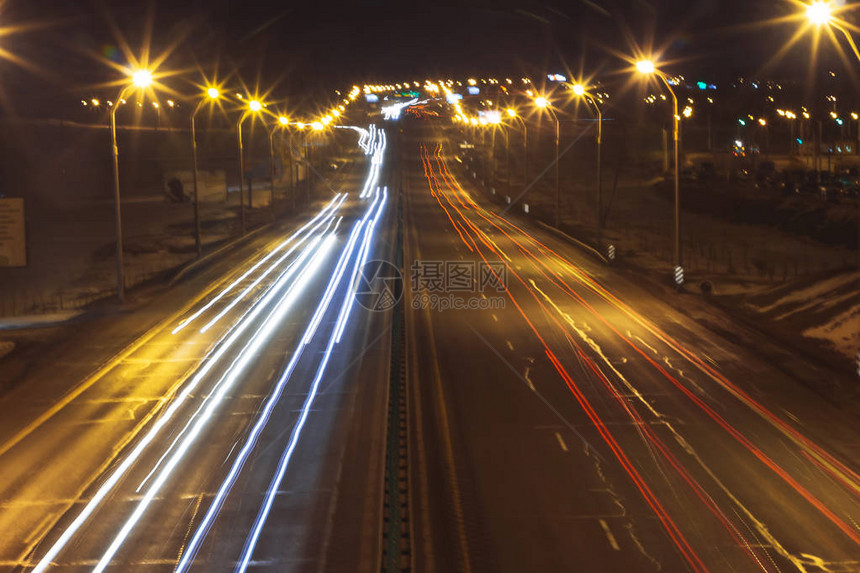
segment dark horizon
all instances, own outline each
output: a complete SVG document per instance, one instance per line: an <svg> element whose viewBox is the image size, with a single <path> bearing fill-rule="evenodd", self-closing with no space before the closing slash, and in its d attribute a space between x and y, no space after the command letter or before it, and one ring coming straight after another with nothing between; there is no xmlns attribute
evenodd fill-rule
<svg viewBox="0 0 860 573"><path fill-rule="evenodd" d="M146 22L151 22L152 51L156 54L175 44L164 69L187 71L182 76L165 80L178 93L188 93L201 73L233 74L252 89L271 90L276 99L291 98L300 106L359 82L387 82L478 74L527 75L539 80L546 72L582 72L609 81L628 65L618 56L631 52L635 46L662 48L671 71L722 83L740 75L755 75L765 80L796 77L798 58L806 71L810 40L803 39L779 62L767 66L769 58L793 31L790 25L762 27L751 32L741 25L761 21L781 9L787 14L791 6L784 1L769 9L757 3L720 0L640 2L581 2L561 9L550 4L470 2L465 4L404 6L390 2L328 3L289 9L273 2L249 6L235 0L155 2L92 2L85 13L73 0L41 0L34 2L8 2L1 10L8 25L35 24L38 28L3 37L2 46L27 64L21 66L0 59L0 76L5 110L30 116L41 115L35 108L55 108L59 99L97 92L100 85L119 79L119 73L98 59L109 57L121 65L125 63L110 22L137 53L146 33ZM824 53L819 67L846 71L837 56Z"/></svg>

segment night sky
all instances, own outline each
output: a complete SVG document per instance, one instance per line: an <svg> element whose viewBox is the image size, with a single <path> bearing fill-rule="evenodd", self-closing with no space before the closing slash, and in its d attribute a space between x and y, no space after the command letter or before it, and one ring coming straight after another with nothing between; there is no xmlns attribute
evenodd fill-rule
<svg viewBox="0 0 860 573"><path fill-rule="evenodd" d="M151 21L153 53L175 45L165 67L192 71L170 82L178 92L193 91L188 80L199 80L198 67L211 75L216 66L222 76L232 70L251 87L271 88L279 97L302 97L363 81L399 81L439 75L543 73L548 70L578 70L610 77L625 65L617 54L630 53L634 46L665 48L665 59L681 72L715 80L756 73L778 78L807 68L809 43L803 41L777 65L763 67L792 31L790 26L748 26L791 11L789 1L686 0L572 0L565 2L393 2L378 0L303 3L226 0L173 0L169 2L51 0L0 0L1 25L34 24L39 28L0 38L0 46L26 60L29 70L0 59L0 84L6 107L31 116L35 106L51 106L54 98L78 93L118 77L98 56L123 61L111 20L135 51L146 34L146 22Z"/></svg>

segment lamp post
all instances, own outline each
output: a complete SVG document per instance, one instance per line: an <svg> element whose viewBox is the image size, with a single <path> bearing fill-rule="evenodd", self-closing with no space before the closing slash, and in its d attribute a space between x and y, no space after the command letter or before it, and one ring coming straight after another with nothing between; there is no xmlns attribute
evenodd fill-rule
<svg viewBox="0 0 860 573"><path fill-rule="evenodd" d="M136 89L145 89L153 83L152 72L142 69L131 73L131 83L122 88L110 113L110 123L112 150L112 160L114 183L115 215L116 245L116 264L117 294L119 303L123 303L125 299L124 270L123 257L123 240L120 195L120 188L116 126L116 113L130 91Z"/></svg>
<svg viewBox="0 0 860 573"><path fill-rule="evenodd" d="M244 177L245 171L244 152L242 132L242 125L249 115L260 112L262 108L262 104L257 100L252 100L248 103L248 107L243 112L237 124L237 135L239 159L239 185L241 234L244 235L246 231L245 205L244 198Z"/></svg>
<svg viewBox="0 0 860 573"><path fill-rule="evenodd" d="M504 124L499 124L504 136L505 148L505 173L506 185L509 191L511 186L510 167L509 140L509 134L507 128Z"/></svg>
<svg viewBox="0 0 860 573"><path fill-rule="evenodd" d="M585 87L580 84L576 84L571 87L574 94L593 106L596 112L598 120L598 126L596 144L597 142L597 207L598 229L598 244L602 244L603 226L602 175L602 137L603 133L602 128L602 112L593 95L587 91Z"/></svg>
<svg viewBox="0 0 860 573"><path fill-rule="evenodd" d="M313 139L309 139L306 134L305 138L305 142L307 157L306 161L307 165L306 182L307 198L308 204L310 204L311 196L311 173L313 169ZM311 135L321 132L325 129L325 124L321 121L315 121L310 124L311 129L310 131Z"/></svg>
<svg viewBox="0 0 860 573"><path fill-rule="evenodd" d="M830 1L816 0L807 6L806 13L807 18L812 25L823 26L830 26L843 34L858 61L860 61L860 51L852 36L842 22L835 17L833 6ZM857 354L857 371L860 375L860 353ZM860 225L858 225L858 244L860 244ZM820 149L821 143L819 138L817 149ZM858 131L860 131L860 123L858 123ZM820 179L820 169L816 168L819 173ZM821 125L819 121L819 130Z"/></svg>
<svg viewBox="0 0 860 573"><path fill-rule="evenodd" d="M674 253L675 267L674 272L675 282L678 287L682 286L684 282L681 247L680 222L680 119L678 111L678 99L666 75L656 67L652 60L642 60L636 63L636 68L639 73L648 76L656 76L661 80L672 97L673 105L673 129L674 151L674 201L675 205L674 222Z"/></svg>
<svg viewBox="0 0 860 573"><path fill-rule="evenodd" d="M560 228L560 184L559 161L560 131L560 123L557 115L548 99L544 97L539 97L534 100L535 105L541 109L546 109L551 115L555 122L555 213L555 227Z"/></svg>
<svg viewBox="0 0 860 573"><path fill-rule="evenodd" d="M287 126L288 140L288 145L289 173L288 178L290 194L292 206L292 211L295 212L296 208L296 190L294 184L294 171L293 148L293 137L292 132Z"/></svg>
<svg viewBox="0 0 860 573"><path fill-rule="evenodd" d="M510 117L519 121L523 128L523 161L524 185L526 185L528 181L528 128L526 122L518 114L514 108L508 108L505 113Z"/></svg>
<svg viewBox="0 0 860 573"><path fill-rule="evenodd" d="M833 5L831 1L821 0L816 0L807 6L806 11L806 16L810 24L817 26L830 26L844 35L856 58L860 61L860 51L852 36L848 30L839 19L835 17Z"/></svg>
<svg viewBox="0 0 860 573"><path fill-rule="evenodd" d="M274 152L274 134L279 127L282 128L288 126L289 122L288 118L284 116L279 116L277 119L277 123L272 126L272 128L269 132L269 145L270 167L270 181L272 197L272 202L274 202L275 194L275 175Z"/></svg>
<svg viewBox="0 0 860 573"><path fill-rule="evenodd" d="M302 122L299 122L295 124L300 134L296 165L293 167L293 153L294 149L293 144L293 134L291 130L290 132L291 164L291 177L294 177L292 184L293 206L295 210L299 188L300 178L300 167L302 160L302 148L305 137L304 132L306 124Z"/></svg>
<svg viewBox="0 0 860 573"><path fill-rule="evenodd" d="M206 97L200 100L192 114L191 119L191 131L192 147L193 179L194 203L193 201L195 233L195 242L197 255L198 259L202 254L201 228L199 204L198 165L198 147L196 135L196 116L205 103L211 103L220 97L220 93L217 88L209 87L206 93Z"/></svg>

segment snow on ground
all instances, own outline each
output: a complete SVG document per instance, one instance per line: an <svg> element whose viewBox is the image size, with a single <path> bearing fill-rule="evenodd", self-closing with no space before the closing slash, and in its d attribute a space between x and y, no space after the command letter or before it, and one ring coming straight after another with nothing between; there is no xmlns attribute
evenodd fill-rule
<svg viewBox="0 0 860 573"><path fill-rule="evenodd" d="M803 336L824 340L833 346L840 352L852 358L860 351L860 304L855 304L826 323L803 331Z"/></svg>
<svg viewBox="0 0 860 573"><path fill-rule="evenodd" d="M815 282L803 288L792 290L769 305L757 308L760 313L768 313L780 307L784 307L798 303L806 303L790 312L795 312L805 310L820 303L824 303L832 293L839 291L843 287L852 283L856 285L860 277L860 273L845 273L828 279Z"/></svg>
<svg viewBox="0 0 860 573"><path fill-rule="evenodd" d="M852 360L860 349L860 271L821 274L815 277L807 277L763 292L751 298L747 306L764 318L801 333L805 337L822 341Z"/></svg>

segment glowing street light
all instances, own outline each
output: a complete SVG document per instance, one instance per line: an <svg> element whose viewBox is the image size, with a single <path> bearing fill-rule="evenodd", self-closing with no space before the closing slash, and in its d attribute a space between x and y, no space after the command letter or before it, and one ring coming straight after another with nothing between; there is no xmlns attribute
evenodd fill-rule
<svg viewBox="0 0 860 573"><path fill-rule="evenodd" d="M636 63L636 68L639 73L647 75L654 74L656 71L656 67L653 61L649 60L641 60Z"/></svg>
<svg viewBox="0 0 860 573"><path fill-rule="evenodd" d="M833 10L830 1L823 1L817 0L807 6L806 15L809 22L815 25L826 25L832 20L833 14Z"/></svg>
<svg viewBox="0 0 860 573"><path fill-rule="evenodd" d="M114 183L116 242L116 260L117 294L119 302L123 303L125 298L122 221L121 216L120 189L117 136L116 135L116 113L120 106L111 106L110 121ZM151 71L139 69L129 74L131 81L122 88L115 101L122 102L132 90L144 89L150 86L153 80ZM98 105L97 100L93 100L94 105Z"/></svg>
<svg viewBox="0 0 860 573"><path fill-rule="evenodd" d="M835 16L835 11L833 7L832 1L815 0L812 4L808 5L806 11L807 20L813 25L818 26L827 26L835 29L844 35L856 58L860 61L860 51L853 37L842 21Z"/></svg>
<svg viewBox="0 0 860 573"><path fill-rule="evenodd" d="M206 96L200 99L191 116L192 161L193 163L193 184L194 198L193 202L195 229L195 240L196 250L198 258L202 256L201 226L200 222L198 172L198 156L196 132L196 116L205 104L211 104L220 97L220 91L214 87L209 87L206 91Z"/></svg>
<svg viewBox="0 0 860 573"><path fill-rule="evenodd" d="M153 79L152 72L144 69L136 70L132 75L132 83L134 87L140 88L144 88L148 87L153 83Z"/></svg>
<svg viewBox="0 0 860 573"><path fill-rule="evenodd" d="M680 231L680 118L678 110L678 99L667 76L657 68L653 60L644 59L637 62L635 66L639 73L646 76L656 76L661 80L672 97L673 103L673 128L674 150L674 193L675 199L674 236L675 282L679 288L683 283L683 274Z"/></svg>

